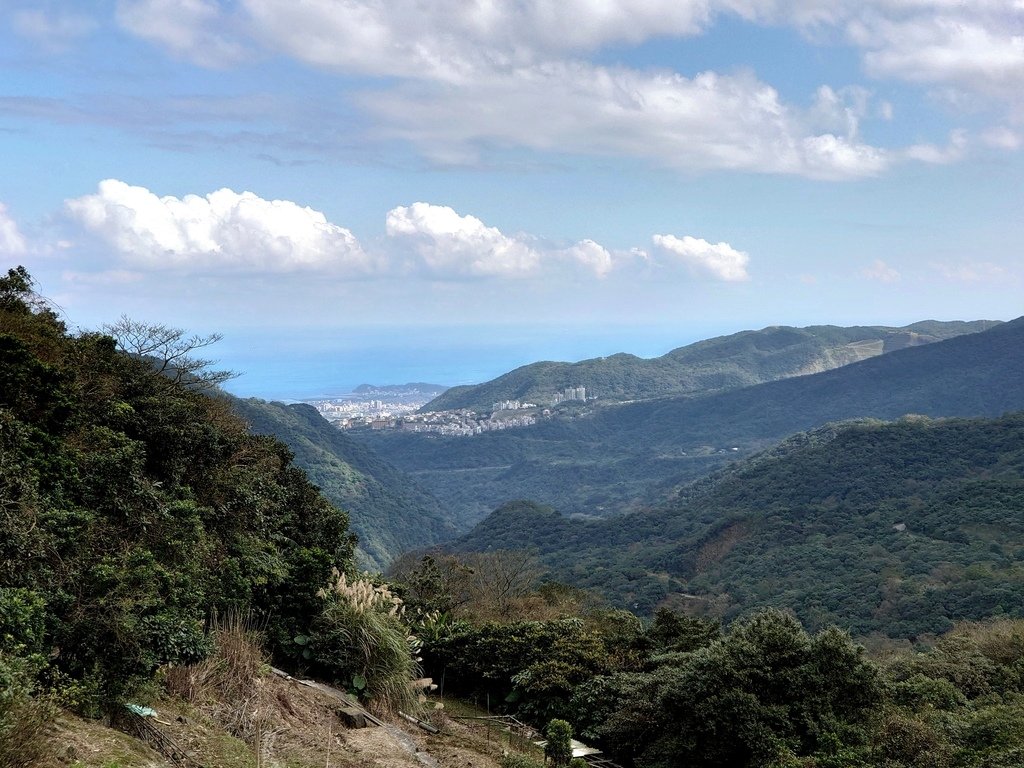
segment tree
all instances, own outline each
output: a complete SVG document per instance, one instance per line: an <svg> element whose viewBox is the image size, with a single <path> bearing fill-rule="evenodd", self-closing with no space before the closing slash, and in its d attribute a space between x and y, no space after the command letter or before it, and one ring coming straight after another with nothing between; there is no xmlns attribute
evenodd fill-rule
<svg viewBox="0 0 1024 768"><path fill-rule="evenodd" d="M866 749L863 727L878 704L881 693L877 672L845 633L830 628L811 638L794 618L778 610L766 610L732 625L726 636L692 652L664 654L651 661L658 666L641 674L618 675L608 680L608 697L615 696L618 706L597 729L611 752L653 768L712 766L761 766L785 764L792 755L809 756L821 752L827 757L843 756L842 765L856 765L854 752ZM592 685L589 694L599 693Z"/></svg>
<svg viewBox="0 0 1024 768"><path fill-rule="evenodd" d="M538 558L534 553L524 550L506 550L500 549L489 552L470 554L465 561L473 571L470 587L472 596L471 601L478 614L495 617L505 621L513 616L518 603L532 592L543 571Z"/></svg>
<svg viewBox="0 0 1024 768"><path fill-rule="evenodd" d="M0 277L0 309L8 311L21 309L23 311L27 310L26 300L33 295L33 280L24 266L9 269L5 277Z"/></svg>
<svg viewBox="0 0 1024 768"><path fill-rule="evenodd" d="M51 301L40 295L35 290L36 282L23 265L8 269L6 275L0 276L0 311L8 315L7 321L17 316L35 315L47 322L51 329L56 329L62 333L67 329L59 319L57 308Z"/></svg>
<svg viewBox="0 0 1024 768"><path fill-rule="evenodd" d="M559 719L552 719L548 724L545 735L547 740L545 747L545 757L549 759L554 766L568 766L572 758L572 746L571 742L572 730L571 726L567 721Z"/></svg>
<svg viewBox="0 0 1024 768"><path fill-rule="evenodd" d="M164 325L134 320L123 315L116 323L103 325L103 330L117 341L118 346L127 353L150 361L156 373L169 379L175 383L182 383L194 389L206 389L216 387L239 375L231 370L211 370L214 360L192 356L196 352L223 340L223 334L215 333L206 336L190 335L184 330Z"/></svg>

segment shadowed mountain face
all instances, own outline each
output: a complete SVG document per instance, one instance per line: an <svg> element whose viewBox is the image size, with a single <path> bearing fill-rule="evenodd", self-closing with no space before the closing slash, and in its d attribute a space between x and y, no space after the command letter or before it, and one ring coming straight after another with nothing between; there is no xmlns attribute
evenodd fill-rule
<svg viewBox="0 0 1024 768"><path fill-rule="evenodd" d="M486 411L497 401L514 400L547 405L555 394L568 387L584 386L591 397L595 396L606 402L688 395L702 395L835 368L898 349L925 344L967 333L982 331L997 324L990 321L960 322L927 321L900 328L815 326L806 328L773 327L706 340L673 350L659 358L643 359L625 353L573 363L540 362L524 366L483 384L450 389L423 407L423 411L468 408Z"/></svg>
<svg viewBox="0 0 1024 768"><path fill-rule="evenodd" d="M506 504L451 546L461 552L515 547L535 549L557 579L599 590L615 603L646 613L663 604L696 613L730 618L760 606L786 607L812 628L836 623L860 634L879 632L904 639L948 630L954 621L1001 614L1024 617L1024 415L1019 413L995 419L930 419L914 416L894 422L863 421L832 426L794 436L777 447L688 487L672 502L652 511L598 521L574 520L531 502Z"/></svg>
<svg viewBox="0 0 1024 768"><path fill-rule="evenodd" d="M563 512L603 516L656 503L675 487L772 444L789 435L830 422L863 417L894 419L910 412L932 416L993 416L1024 408L1024 318L979 332L921 346L912 346L823 373L786 379L702 397L669 398L597 409L579 419L547 421L530 428L486 434L466 439L409 434L367 435L366 439L399 467L411 473L465 522L473 523L507 500L526 498L553 505Z"/></svg>
<svg viewBox="0 0 1024 768"><path fill-rule="evenodd" d="M966 416L995 415L1024 407L1024 317L980 333L957 337L936 344L906 349L820 374L775 382L692 401L678 399L627 406L596 416L595 427L617 431L618 441L627 441L642 433L647 443L673 445L682 437L694 440L761 437L776 438L828 422L858 417L895 418L910 412L934 416Z"/></svg>
<svg viewBox="0 0 1024 768"><path fill-rule="evenodd" d="M357 552L364 567L382 571L395 558L409 549L428 546L451 538L456 531L453 521L436 499L401 471L324 420L312 406L232 398L234 410L246 420L254 433L272 435L288 446L295 455L295 464L303 469L331 502L349 513L352 530L360 537Z"/></svg>

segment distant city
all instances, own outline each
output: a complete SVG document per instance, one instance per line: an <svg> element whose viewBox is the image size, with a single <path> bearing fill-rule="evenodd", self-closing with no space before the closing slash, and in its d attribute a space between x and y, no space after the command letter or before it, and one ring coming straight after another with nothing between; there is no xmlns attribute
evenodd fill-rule
<svg viewBox="0 0 1024 768"><path fill-rule="evenodd" d="M420 412L422 408L446 390L444 386L423 384L381 386L362 385L352 392L338 397L313 399L303 401L315 407L322 416L340 429L398 430L439 434L449 436L471 436L488 432L535 425L539 420L551 418L553 407L567 403L585 403L589 399L584 386L570 386L554 394L543 404L511 400L493 402L490 413L480 413L467 409L428 411Z"/></svg>

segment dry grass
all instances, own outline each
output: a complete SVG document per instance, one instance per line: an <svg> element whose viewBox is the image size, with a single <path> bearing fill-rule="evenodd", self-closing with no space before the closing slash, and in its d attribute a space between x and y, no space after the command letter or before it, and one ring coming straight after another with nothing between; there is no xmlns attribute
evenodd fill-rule
<svg viewBox="0 0 1024 768"><path fill-rule="evenodd" d="M27 768L41 764L49 757L52 745L49 735L53 730L54 707L47 702L31 698L28 694L22 694L10 701L4 701L0 707L0 768ZM4 698L0 691L0 700Z"/></svg>
<svg viewBox="0 0 1024 768"><path fill-rule="evenodd" d="M168 692L203 710L232 735L254 747L257 766L269 765L276 740L282 729L279 723L282 704L273 689L268 661L263 652L260 634L249 627L242 617L230 616L213 631L215 650L211 656L197 664L167 668L164 675L164 685Z"/></svg>

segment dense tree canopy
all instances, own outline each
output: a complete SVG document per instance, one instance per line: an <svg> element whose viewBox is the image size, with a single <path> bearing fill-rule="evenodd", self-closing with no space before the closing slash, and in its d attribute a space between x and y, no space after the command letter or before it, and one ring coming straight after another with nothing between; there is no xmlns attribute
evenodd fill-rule
<svg viewBox="0 0 1024 768"><path fill-rule="evenodd" d="M114 339L104 334L69 335L59 317L34 295L29 274L19 267L0 282L0 653L47 659L42 674L78 687L84 698L98 705L116 698L163 663L193 661L208 651L204 627L214 616L236 611L264 624L279 656L300 652L291 640L307 627L321 606L315 592L328 582L332 570L350 568L353 544L344 513L331 506L292 464L289 451L271 438L252 436L221 399L209 397L173 377L155 376L150 359L120 351Z"/></svg>

